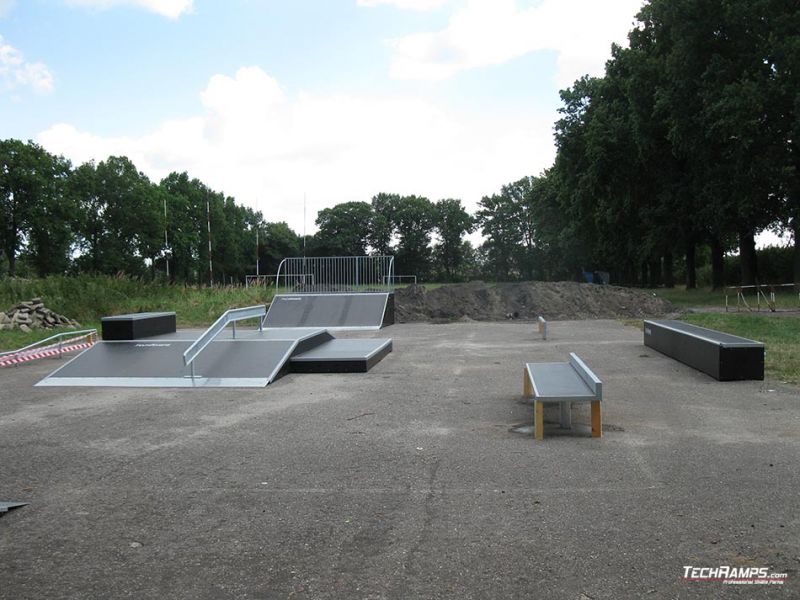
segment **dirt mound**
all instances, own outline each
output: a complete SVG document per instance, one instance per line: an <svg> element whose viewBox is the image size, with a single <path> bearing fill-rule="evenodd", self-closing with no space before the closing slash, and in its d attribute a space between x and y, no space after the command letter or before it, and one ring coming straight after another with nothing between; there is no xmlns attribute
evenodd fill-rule
<svg viewBox="0 0 800 600"><path fill-rule="evenodd" d="M476 320L535 319L540 315L550 320L659 316L675 311L671 303L646 292L627 288L570 282L530 282L498 284L492 287L482 282L472 282L467 284L445 286L428 291L422 286L412 286L395 290L396 317L399 322L470 319Z"/></svg>

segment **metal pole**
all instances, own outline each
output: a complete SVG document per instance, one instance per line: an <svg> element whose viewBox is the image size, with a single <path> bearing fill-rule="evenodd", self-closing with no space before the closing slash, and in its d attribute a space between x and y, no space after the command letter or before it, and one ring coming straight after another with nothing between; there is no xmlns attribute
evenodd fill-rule
<svg viewBox="0 0 800 600"><path fill-rule="evenodd" d="M164 222L165 244L165 252L166 274L168 281L170 277L169 264L169 249L167 227L167 211L166 194L163 199L164 217Z"/></svg>
<svg viewBox="0 0 800 600"><path fill-rule="evenodd" d="M210 210L210 204L208 195L208 191L206 194L207 198L207 220L208 242L208 251L209 273L209 285L213 288L213 269L212 256L211 233Z"/></svg>
<svg viewBox="0 0 800 600"><path fill-rule="evenodd" d="M256 226L256 268L257 282L259 282L260 271L259 268L259 223Z"/></svg>

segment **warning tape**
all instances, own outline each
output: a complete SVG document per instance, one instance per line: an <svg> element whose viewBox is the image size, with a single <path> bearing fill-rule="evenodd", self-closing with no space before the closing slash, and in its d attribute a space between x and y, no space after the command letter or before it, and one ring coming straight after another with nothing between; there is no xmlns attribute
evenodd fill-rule
<svg viewBox="0 0 800 600"><path fill-rule="evenodd" d="M55 356L91 347L95 343L91 341L85 343L64 345L59 349L57 345L44 348L33 351L12 355L0 358L0 367L19 364L43 358ZM76 338L67 342L75 341L83 338Z"/></svg>

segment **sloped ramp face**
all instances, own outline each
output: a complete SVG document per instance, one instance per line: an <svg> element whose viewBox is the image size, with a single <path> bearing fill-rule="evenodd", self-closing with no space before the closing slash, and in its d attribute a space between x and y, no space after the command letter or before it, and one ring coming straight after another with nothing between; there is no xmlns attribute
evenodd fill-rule
<svg viewBox="0 0 800 600"><path fill-rule="evenodd" d="M393 314L389 293L355 293L351 294L301 294L295 295L283 294L275 296L263 323L268 328L323 328L331 330L379 330L383 325L391 324L386 317L389 312Z"/></svg>
<svg viewBox="0 0 800 600"><path fill-rule="evenodd" d="M189 374L189 369L183 365L182 355L194 340L188 339L159 339L101 342L81 354L40 382L36 386L137 387L189 388L194 387L263 387L289 371L289 359L293 353L306 351L333 338L324 330L289 332L284 337L271 332L242 339L225 339L214 341L196 360L194 379Z"/></svg>

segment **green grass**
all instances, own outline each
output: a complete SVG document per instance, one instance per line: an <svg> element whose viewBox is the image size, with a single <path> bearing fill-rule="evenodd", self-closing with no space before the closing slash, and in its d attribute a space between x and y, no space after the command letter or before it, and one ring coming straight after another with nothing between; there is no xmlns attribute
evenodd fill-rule
<svg viewBox="0 0 800 600"><path fill-rule="evenodd" d="M768 377L782 381L796 384L800 383L800 317L778 317L763 315L737 313L739 314L687 314L681 318L685 321L700 326L725 332L763 342L766 347L765 373Z"/></svg>
<svg viewBox="0 0 800 600"><path fill-rule="evenodd" d="M272 290L264 288L222 287L211 288L161 284L122 277L94 276L83 275L76 277L50 277L42 279L0 279L0 310L6 311L19 302L41 296L47 308L80 322L82 328L98 328L101 316L144 311L176 311L179 327L207 326L228 309L263 304L271 300ZM28 334L18 331L0 331L0 349L14 349L45 338L61 330L35 330Z"/></svg>
<svg viewBox="0 0 800 600"><path fill-rule="evenodd" d="M769 378L787 383L800 384L800 317L780 317L767 314L737 313L696 313L683 315L680 319L692 324L763 342L766 348L765 375ZM625 325L642 329L642 319L625 319L621 321Z"/></svg>
<svg viewBox="0 0 800 600"><path fill-rule="evenodd" d="M735 311L737 303L736 290L726 290L713 291L709 288L703 288L692 290L687 290L681 287L671 288L673 289L661 288L645 290L673 303L678 308L701 307L725 307L725 292L727 291L729 305ZM800 299L796 292L788 291L792 289L787 287L784 291L776 291L776 307L787 309L800 309ZM755 310L757 303L756 293L752 290L745 290L745 300ZM762 297L761 302L761 310L768 310Z"/></svg>

